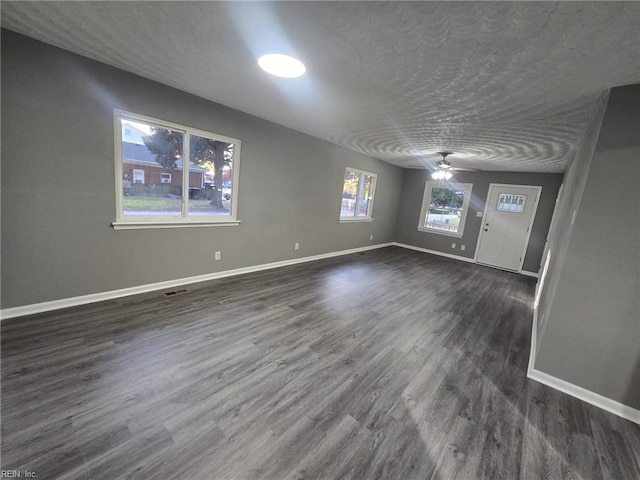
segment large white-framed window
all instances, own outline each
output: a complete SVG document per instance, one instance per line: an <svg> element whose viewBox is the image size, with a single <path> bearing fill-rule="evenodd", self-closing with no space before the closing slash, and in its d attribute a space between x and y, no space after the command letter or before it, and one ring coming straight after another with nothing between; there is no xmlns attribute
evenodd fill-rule
<svg viewBox="0 0 640 480"><path fill-rule="evenodd" d="M372 221L373 202L375 194L377 175L373 173L362 171L348 166L345 171L340 214L340 222Z"/></svg>
<svg viewBox="0 0 640 480"><path fill-rule="evenodd" d="M238 178L241 144L241 140L130 112L114 110L115 144L116 220L113 224L114 229L149 228L167 228L193 226L237 225Z"/></svg>
<svg viewBox="0 0 640 480"><path fill-rule="evenodd" d="M453 236L462 238L473 184L434 181L426 181L421 211L417 230Z"/></svg>

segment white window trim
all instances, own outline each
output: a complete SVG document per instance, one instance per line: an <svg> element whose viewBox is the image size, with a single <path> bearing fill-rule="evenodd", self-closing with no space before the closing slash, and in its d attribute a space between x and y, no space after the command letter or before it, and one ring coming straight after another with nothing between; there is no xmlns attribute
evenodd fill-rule
<svg viewBox="0 0 640 480"><path fill-rule="evenodd" d="M350 167L346 167L345 172L349 171L370 176L374 178L373 185L373 191L371 197L370 210L370 215L364 216L359 216L355 215L357 212L357 205L353 216L342 216L340 213L339 223L341 223L373 222L374 218L372 216L373 211L374 203L377 187L377 174L373 173ZM343 177L342 189L344 188L344 174ZM341 189L341 193L344 191ZM342 203L342 197L341 200Z"/></svg>
<svg viewBox="0 0 640 480"><path fill-rule="evenodd" d="M238 220L234 221L219 221L215 222L207 221L190 221L186 222L174 221L168 220L148 221L135 221L113 222L112 226L114 230L135 230L139 229L180 228L202 227L221 226L236 226L242 223Z"/></svg>
<svg viewBox="0 0 640 480"><path fill-rule="evenodd" d="M145 185L145 171L142 169L134 169L136 168L132 169L132 184L136 184L136 175L137 173L141 173L142 180L141 184L144 185Z"/></svg>
<svg viewBox="0 0 640 480"><path fill-rule="evenodd" d="M162 185L163 184L171 184L172 178L172 174L164 172L161 172L160 176ZM166 180L168 181L163 181Z"/></svg>
<svg viewBox="0 0 640 480"><path fill-rule="evenodd" d="M460 238L463 237L473 184L467 183L443 182L430 180L425 183L422 205L417 228L419 231ZM460 219L458 232L452 232L431 228L424 226L430 203L432 188L443 187L459 190L465 190L465 195L462 207L462 214Z"/></svg>
<svg viewBox="0 0 640 480"><path fill-rule="evenodd" d="M156 228L198 227L217 226L233 226L241 224L237 216L239 174L241 153L241 140L239 139L178 124L155 118L118 109L114 109L115 178L116 202L116 219L112 224L113 230ZM143 123L148 123L185 133L192 134L234 144L233 174L232 187L231 210L230 215L220 216L206 216L188 217L187 212L187 203L184 199L188 198L189 168L189 143L185 136L183 156L182 212L178 215L172 216L126 216L122 215L123 195L122 119Z"/></svg>
<svg viewBox="0 0 640 480"><path fill-rule="evenodd" d="M361 216L359 217L340 217L339 222L340 223L358 223L373 222L375 218L371 217L365 217Z"/></svg>

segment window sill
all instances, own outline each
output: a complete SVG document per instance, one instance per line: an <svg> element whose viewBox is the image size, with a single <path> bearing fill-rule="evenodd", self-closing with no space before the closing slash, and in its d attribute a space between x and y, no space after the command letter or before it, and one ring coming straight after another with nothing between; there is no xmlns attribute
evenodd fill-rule
<svg viewBox="0 0 640 480"><path fill-rule="evenodd" d="M373 222L374 219L369 217L342 217L339 219L339 223L360 223Z"/></svg>
<svg viewBox="0 0 640 480"><path fill-rule="evenodd" d="M454 237L461 238L463 237L463 233L453 232L448 232L443 230L431 229L424 228L418 227L417 230L423 232L431 233L448 236Z"/></svg>
<svg viewBox="0 0 640 480"><path fill-rule="evenodd" d="M169 228L181 228L204 227L231 226L236 226L242 223L238 220L229 220L227 221L184 221L180 222L172 221L116 221L111 224L114 230L148 229Z"/></svg>

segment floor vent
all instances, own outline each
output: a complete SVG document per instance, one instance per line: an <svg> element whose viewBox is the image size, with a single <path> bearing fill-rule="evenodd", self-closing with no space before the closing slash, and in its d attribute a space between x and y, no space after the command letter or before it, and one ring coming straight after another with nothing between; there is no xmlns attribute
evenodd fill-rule
<svg viewBox="0 0 640 480"><path fill-rule="evenodd" d="M162 294L166 297L171 297L188 293L188 290L186 289L180 289L178 290L177 290L165 292Z"/></svg>

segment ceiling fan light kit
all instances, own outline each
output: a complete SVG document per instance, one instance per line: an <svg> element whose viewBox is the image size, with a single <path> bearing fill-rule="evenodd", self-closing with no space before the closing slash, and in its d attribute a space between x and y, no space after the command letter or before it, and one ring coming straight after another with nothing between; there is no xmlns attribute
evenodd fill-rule
<svg viewBox="0 0 640 480"><path fill-rule="evenodd" d="M438 180L449 180L453 176L451 172L440 170L438 170L432 174L432 178Z"/></svg>
<svg viewBox="0 0 640 480"><path fill-rule="evenodd" d="M431 176L433 179L442 181L451 179L453 175L452 175L451 171L452 166L450 162L445 158L453 152L436 152L442 156L442 160L437 163L438 168Z"/></svg>

